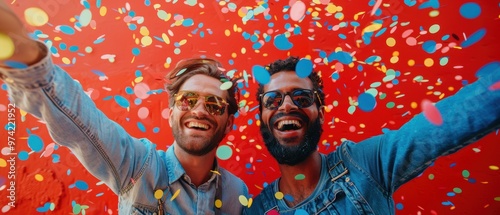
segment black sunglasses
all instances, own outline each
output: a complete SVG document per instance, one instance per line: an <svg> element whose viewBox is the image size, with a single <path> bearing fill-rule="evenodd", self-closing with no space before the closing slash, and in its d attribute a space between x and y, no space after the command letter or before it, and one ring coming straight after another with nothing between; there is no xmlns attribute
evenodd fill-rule
<svg viewBox="0 0 500 215"><path fill-rule="evenodd" d="M194 108L197 104L200 97L204 97L204 104L205 110L209 113L213 115L220 115L224 114L226 107L228 104L225 99L219 97L214 95L199 95L198 93L189 91L180 91L174 95L175 104L179 110L184 111L188 111Z"/></svg>
<svg viewBox="0 0 500 215"><path fill-rule="evenodd" d="M314 93L317 97L319 102L321 107L322 106L320 98L318 92L306 89L296 89L291 92L284 93L279 91L269 91L260 95L261 103L264 107L270 110L275 110L279 108L282 104L284 100L286 95L290 96L291 99L295 105L299 108L305 108L309 107L314 104Z"/></svg>

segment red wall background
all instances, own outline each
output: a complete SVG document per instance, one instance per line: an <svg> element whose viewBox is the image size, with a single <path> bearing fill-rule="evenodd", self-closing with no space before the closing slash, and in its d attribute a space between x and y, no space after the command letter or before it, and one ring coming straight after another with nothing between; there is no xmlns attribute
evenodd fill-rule
<svg viewBox="0 0 500 215"><path fill-rule="evenodd" d="M251 69L255 65L263 65L290 55L309 58L314 62L315 70L320 71L325 84L327 109L325 128L319 148L324 153L332 152L343 139L357 141L382 133L387 129L396 129L421 111L421 102L425 99L435 102L453 94L463 86L476 80L475 72L487 63L500 59L500 1L409 0L363 1L330 0L296 1L189 0L143 1L76 1L62 0L18 1L8 1L19 16L28 18L29 28L33 35L50 45L55 63L67 70L83 87L101 110L137 137L148 137L164 151L173 140L165 113L168 107L167 95L163 90L162 78L180 59L201 56L213 57L221 61L230 75L246 78L240 84L242 92L239 112L234 129L220 145L231 148L229 158L221 161L222 165L246 181L252 194L257 195L263 186L279 176L277 164L267 152L258 132L259 117L255 97L256 81ZM117 196L84 169L67 148L54 145L42 121L17 109L16 116L15 208L8 206L10 157L7 146L7 113L9 103L6 84L1 83L0 98L0 115L2 152L0 156L0 213L15 214L33 214L37 212L53 214L117 214ZM398 214L500 214L500 160L498 156L500 141L498 130L455 154L440 158L420 176L404 186L394 194ZM360 110L357 97L368 90L375 92L376 106L370 111ZM335 51L344 51L354 57L352 62L329 61L328 56ZM42 150L33 150L36 146L42 146Z"/></svg>

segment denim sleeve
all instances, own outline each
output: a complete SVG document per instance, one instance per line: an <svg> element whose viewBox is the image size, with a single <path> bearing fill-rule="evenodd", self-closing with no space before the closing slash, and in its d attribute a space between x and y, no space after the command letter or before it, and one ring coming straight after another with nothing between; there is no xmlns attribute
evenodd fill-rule
<svg viewBox="0 0 500 215"><path fill-rule="evenodd" d="M431 124L422 113L415 116L398 130L390 131L382 135L373 137L356 144L346 144L346 149L342 151L347 155L352 163L379 186L386 194L392 193L403 184L416 177L421 173L436 159L440 156L453 153L477 140L500 127L500 90L493 89L492 85L500 83L500 67L493 71L489 71L475 82L462 88L454 95L437 102L435 106L438 110L444 122L440 125Z"/></svg>
<svg viewBox="0 0 500 215"><path fill-rule="evenodd" d="M50 57L47 53L45 58L39 62L25 69L10 69L0 68L0 76L7 85L10 98L17 107L32 114L46 123L51 136L56 143L68 147L76 156L89 172L107 184L116 194L120 194L131 186L131 181L140 175L154 152L154 145L144 139L137 139L132 137L119 125L109 119L97 108L93 102L84 92L78 82L74 80L63 70L51 61ZM45 53L47 49L42 43L39 44L44 47Z"/></svg>

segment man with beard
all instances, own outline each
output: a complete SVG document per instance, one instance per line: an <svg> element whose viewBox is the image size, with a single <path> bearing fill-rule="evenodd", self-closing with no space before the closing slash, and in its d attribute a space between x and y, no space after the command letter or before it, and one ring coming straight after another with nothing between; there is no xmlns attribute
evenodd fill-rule
<svg viewBox="0 0 500 215"><path fill-rule="evenodd" d="M0 0L0 36L4 40L12 40L16 50L7 59L0 59L0 77L8 86L10 95L14 104L44 121L54 141L69 148L92 174L107 184L113 192L119 196L119 214L240 214L242 207L238 200L239 195L247 195L248 190L244 182L218 165L215 157L218 144L231 129L237 108L234 84L226 90L221 90L221 84L232 81L224 73L219 63L209 59L192 59L183 61L167 75L168 82L166 86L169 96L170 115L169 123L173 130L175 141L167 151L157 150L155 145L146 139L138 139L131 136L119 125L105 116L85 93L80 85L63 70L52 62L46 46L42 43L32 40L26 35L21 22L4 3ZM28 66L12 68L22 63Z"/></svg>
<svg viewBox="0 0 500 215"><path fill-rule="evenodd" d="M280 165L281 177L264 188L250 207L243 210L245 214L395 214L392 195L400 186L417 176L439 156L452 153L500 127L500 91L490 87L500 81L500 70L483 72L484 76L474 83L465 87L454 95L435 104L443 117L443 124L439 126L431 124L422 114L417 115L398 130L388 132L357 143L345 141L333 152L327 155L321 154L316 150L322 132L321 125L324 120L324 97L322 81L314 71L306 78L299 78L295 71L299 58L291 57L284 60L278 60L270 64L267 68L271 76L270 82L264 85L260 85L257 93L261 118L261 133L267 149ZM300 175L301 181L295 178Z"/></svg>

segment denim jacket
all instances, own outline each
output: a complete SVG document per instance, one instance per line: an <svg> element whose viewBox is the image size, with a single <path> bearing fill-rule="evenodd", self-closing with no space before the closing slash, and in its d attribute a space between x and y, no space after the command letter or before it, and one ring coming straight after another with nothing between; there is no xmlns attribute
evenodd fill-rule
<svg viewBox="0 0 500 215"><path fill-rule="evenodd" d="M248 196L248 190L243 181L224 169L217 166L216 171L206 183L196 187L192 183L173 152L173 146L166 151L155 150L156 145L145 139L138 139L131 136L118 124L107 118L84 92L79 84L59 67L54 65L48 54L43 60L25 69L8 69L0 68L0 76L8 86L8 91L11 98L18 107L45 121L51 136L56 143L69 147L89 172L102 181L115 193L119 196L119 214L158 214L159 208L166 214L240 214L242 207L238 200L240 195ZM216 208L214 202L220 198L223 207ZM163 193L160 200L155 197L155 192L159 194Z"/></svg>
<svg viewBox="0 0 500 215"><path fill-rule="evenodd" d="M294 207L288 207L284 199L277 199L274 194L279 191L278 186L279 179L265 187L261 193L255 199L250 208L244 208L244 214L252 215L257 214L293 214L300 211L309 214L379 214L383 215L395 213L393 194L400 186L419 175L435 160L440 156L455 152L500 127L500 90L489 89L492 85L500 81L500 67L493 71L485 71L482 77L474 83L466 86L453 96L444 99L436 104L443 120L442 125L435 125L430 123L423 114L418 114L400 128L381 135L372 137L358 143L347 141L343 142L335 151L327 155L322 155L322 169L319 181L313 193L306 199Z"/></svg>

